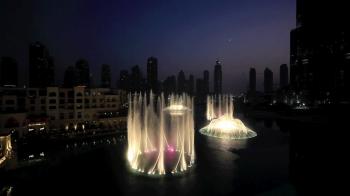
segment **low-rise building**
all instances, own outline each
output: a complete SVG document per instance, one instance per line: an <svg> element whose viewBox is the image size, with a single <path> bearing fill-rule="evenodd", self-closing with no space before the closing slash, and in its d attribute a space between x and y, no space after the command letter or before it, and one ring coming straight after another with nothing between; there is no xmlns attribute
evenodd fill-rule
<svg viewBox="0 0 350 196"><path fill-rule="evenodd" d="M126 111L122 100L125 93L120 91L107 88L87 88L84 86L77 86L73 88L50 87L44 88L0 88L0 128L4 131L15 130L20 132L19 137L31 131L44 130L52 130L103 129L126 129Z"/></svg>

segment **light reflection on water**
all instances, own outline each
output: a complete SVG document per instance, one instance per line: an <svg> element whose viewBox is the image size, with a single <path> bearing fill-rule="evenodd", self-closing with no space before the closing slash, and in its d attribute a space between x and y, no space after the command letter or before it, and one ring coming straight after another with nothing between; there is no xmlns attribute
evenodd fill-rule
<svg viewBox="0 0 350 196"><path fill-rule="evenodd" d="M94 150L71 157L55 166L54 172L48 174L47 178L53 181L46 185L53 189L67 190L71 188L78 190L96 190L97 192L101 189L105 192L116 192L122 195L219 195L249 195L263 192L274 188L288 182L288 135L280 131L274 122L270 128L266 128L263 121L259 122L252 120L243 120L248 126L257 132L258 136L247 140L227 140L208 137L197 132L195 136L196 162L191 171L183 176L177 177L152 178L145 176L136 175L129 171L126 159L126 142L119 142L109 145L102 145ZM67 176L71 176L65 181L54 180ZM40 185L33 183L33 190L40 189ZM23 187L14 187L18 189L26 191ZM87 172L90 177L86 177Z"/></svg>
<svg viewBox="0 0 350 196"><path fill-rule="evenodd" d="M210 137L197 133L195 138L196 142L196 163L191 172L184 176L179 178L173 178L151 179L127 174L126 183L130 188L125 189L127 195L136 195L143 191L147 192L151 192L155 195L186 195L190 194L201 195L229 195L233 194L244 195L248 195L267 190L288 182L288 139L286 135L282 133L274 122L270 123L258 122L254 120L249 120L246 124L258 133L258 137L245 140L228 140Z"/></svg>

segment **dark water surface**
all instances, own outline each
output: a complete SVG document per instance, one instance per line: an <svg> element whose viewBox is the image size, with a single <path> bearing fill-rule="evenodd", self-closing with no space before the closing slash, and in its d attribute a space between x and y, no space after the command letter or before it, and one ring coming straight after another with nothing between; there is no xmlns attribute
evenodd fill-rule
<svg viewBox="0 0 350 196"><path fill-rule="evenodd" d="M246 119L241 119L246 125L257 132L258 136L247 140L225 140L204 136L197 132L204 123L197 123L195 139L196 163L189 173L179 177L166 177L158 178L138 175L129 171L126 159L126 141L120 141L115 144L103 145L88 150L63 152L52 158L54 160L19 169L12 173L7 180L12 181L13 195L69 195L73 194L84 195L181 195L252 195L270 193L279 190L290 192L284 187L290 187L289 182L289 137L287 132L282 132L275 123L267 123Z"/></svg>

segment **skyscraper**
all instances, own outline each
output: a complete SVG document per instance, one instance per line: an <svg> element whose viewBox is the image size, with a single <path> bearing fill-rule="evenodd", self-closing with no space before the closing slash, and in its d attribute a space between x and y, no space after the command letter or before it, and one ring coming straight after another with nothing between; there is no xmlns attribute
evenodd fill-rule
<svg viewBox="0 0 350 196"><path fill-rule="evenodd" d="M104 88L110 88L111 86L111 69L110 65L104 64L101 67L101 86Z"/></svg>
<svg viewBox="0 0 350 196"><path fill-rule="evenodd" d="M187 94L188 92L191 96L194 92L194 84L195 86L194 81L194 77L191 73L189 76L189 80L187 82Z"/></svg>
<svg viewBox="0 0 350 196"><path fill-rule="evenodd" d="M216 60L216 63L214 71L214 93L217 94L221 94L222 92L222 71L221 64L219 60Z"/></svg>
<svg viewBox="0 0 350 196"><path fill-rule="evenodd" d="M303 95L307 95L310 100L324 100L328 95L337 99L350 99L346 90L349 89L350 49L350 32L347 24L350 17L350 13L346 1L325 1L297 0L297 11L296 15L297 23L297 27L291 31L290 42L290 81L292 88L299 92L303 92Z"/></svg>
<svg viewBox="0 0 350 196"><path fill-rule="evenodd" d="M348 5L346 1L330 1L308 0L297 0L296 11L296 15L297 27L305 26L320 27L334 27L345 28L344 23L348 21L350 14L348 11ZM324 29L327 30L332 30L330 29ZM324 23L327 22L327 24Z"/></svg>
<svg viewBox="0 0 350 196"><path fill-rule="evenodd" d="M73 87L77 85L77 76L78 76L76 68L73 66L68 66L66 70L65 69L64 77L63 86L67 88L69 88Z"/></svg>
<svg viewBox="0 0 350 196"><path fill-rule="evenodd" d="M17 64L16 60L10 57L3 57L1 58L0 67L0 85L3 86L9 86L7 85L13 86L17 86L18 84L18 71Z"/></svg>
<svg viewBox="0 0 350 196"><path fill-rule="evenodd" d="M44 45L39 42L36 42L29 45L29 86L32 87L45 87L54 85L54 64L53 57L49 55L49 53L47 49Z"/></svg>
<svg viewBox="0 0 350 196"><path fill-rule="evenodd" d="M205 83L203 79L202 78L198 78L196 81L196 93L198 97L202 97L206 94L205 89L206 91L205 87Z"/></svg>
<svg viewBox="0 0 350 196"><path fill-rule="evenodd" d="M157 92L158 90L158 62L157 58L153 57L149 57L147 60L147 82L149 89L153 91L153 92Z"/></svg>
<svg viewBox="0 0 350 196"><path fill-rule="evenodd" d="M282 64L281 66L280 64L280 88L283 88L287 86L288 84L289 77L288 76L288 66L286 64Z"/></svg>
<svg viewBox="0 0 350 196"><path fill-rule="evenodd" d="M208 70L204 70L203 75L203 80L202 82L204 83L203 87L203 91L205 94L209 94L210 90L209 83L210 85L209 80L209 72Z"/></svg>
<svg viewBox="0 0 350 196"><path fill-rule="evenodd" d="M249 92L253 92L252 93L256 91L256 72L255 68L250 68L249 75Z"/></svg>
<svg viewBox="0 0 350 196"><path fill-rule="evenodd" d="M142 73L138 65L136 65L131 68L131 74L129 82L130 84L130 90L134 92L137 92L146 90L145 87L144 79L142 75Z"/></svg>
<svg viewBox="0 0 350 196"><path fill-rule="evenodd" d="M77 73L77 84L80 85L89 87L90 85L90 74L89 65L87 61L88 60L83 59L79 59L76 63L76 68L75 66Z"/></svg>
<svg viewBox="0 0 350 196"><path fill-rule="evenodd" d="M176 78L173 74L173 76L170 76L166 78L163 82L163 89L164 93L168 95L169 94L176 92Z"/></svg>
<svg viewBox="0 0 350 196"><path fill-rule="evenodd" d="M273 73L269 68L265 68L264 73L264 92L267 93L272 93L273 91Z"/></svg>
<svg viewBox="0 0 350 196"><path fill-rule="evenodd" d="M123 90L127 90L127 91L131 89L129 89L130 87L130 83L129 85L130 78L129 74L127 70L121 70L120 73L118 88L122 89Z"/></svg>
<svg viewBox="0 0 350 196"><path fill-rule="evenodd" d="M92 88L96 88L95 81L95 79L93 73L90 73L89 76L89 80L88 84L89 82L89 87Z"/></svg>
<svg viewBox="0 0 350 196"><path fill-rule="evenodd" d="M178 73L177 82L177 91L180 93L186 92L186 80L184 72L182 70Z"/></svg>

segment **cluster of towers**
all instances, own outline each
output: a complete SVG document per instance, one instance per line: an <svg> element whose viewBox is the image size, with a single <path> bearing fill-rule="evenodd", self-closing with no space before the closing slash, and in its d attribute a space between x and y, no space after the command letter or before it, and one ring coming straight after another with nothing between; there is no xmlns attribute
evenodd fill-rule
<svg viewBox="0 0 350 196"><path fill-rule="evenodd" d="M269 68L265 68L264 73L264 93L271 93L276 89L274 84L273 73ZM289 82L289 78L288 67L286 64L281 64L280 67L279 87L281 89L287 87ZM248 92L252 92L250 93L256 92L256 72L255 68L250 68L249 75L249 87Z"/></svg>
<svg viewBox="0 0 350 196"><path fill-rule="evenodd" d="M154 57L149 57L147 60L147 75L144 79L140 66L136 65L131 68L131 73L127 70L121 70L119 80L119 88L129 91L144 91L151 90L154 92L158 92L162 91L169 95L172 92L176 92L181 93L185 92L189 94L205 95L210 92L210 84L209 80L210 76L208 69L203 71L203 78L197 78L195 81L195 78L191 73L187 79L184 70L180 70L177 76L173 75L167 77L162 81L159 80L158 75L158 59ZM222 74L221 63L217 59L214 69L214 93L218 94L222 92Z"/></svg>
<svg viewBox="0 0 350 196"><path fill-rule="evenodd" d="M24 82L27 83L29 87L38 88L43 88L58 85L55 81L55 69L54 58L50 55L49 51L45 45L39 42L35 42L29 45L29 57L28 76L28 80ZM80 59L76 61L75 66L68 66L64 73L63 87L84 86L91 87L93 83L88 61L84 59ZM1 58L0 65L0 86L18 86L18 67L17 62L14 58L5 56ZM107 88L111 87L111 69L110 65L104 64L101 67L101 87L105 87Z"/></svg>
<svg viewBox="0 0 350 196"><path fill-rule="evenodd" d="M207 95L210 91L210 81L209 83L210 74L208 70L204 70L202 77L195 79L194 75L190 74L187 78L185 73L182 69L178 72L177 76L173 75L166 77L163 81L159 80L158 69L158 59L150 56L147 60L147 66L146 77L144 77L140 68L138 65L132 66L130 70L121 70L117 86L121 89L128 91L149 91L158 92L162 91L166 93L176 92L180 93L185 92L190 94ZM50 54L46 46L39 42L35 42L29 45L29 56L28 79L25 83L30 87L37 88L43 88L58 85L55 81L55 68L54 59ZM76 61L75 65L68 66L64 72L62 86L67 88L75 86L82 86L91 87L95 86L90 69L89 62L82 58ZM18 66L16 60L10 57L2 57L0 64L0 86L18 86ZM213 92L219 95L222 91L222 70L220 61L218 59L214 65L213 84ZM112 88L111 66L107 64L101 64L101 79L100 86L104 88Z"/></svg>

